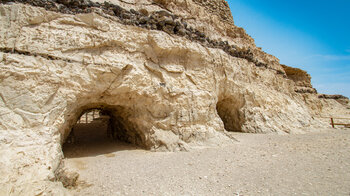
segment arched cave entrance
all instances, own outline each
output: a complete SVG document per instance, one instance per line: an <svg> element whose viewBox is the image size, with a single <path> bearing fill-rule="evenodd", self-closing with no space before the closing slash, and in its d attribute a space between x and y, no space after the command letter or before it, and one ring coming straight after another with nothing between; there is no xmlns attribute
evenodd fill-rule
<svg viewBox="0 0 350 196"><path fill-rule="evenodd" d="M218 102L216 108L219 116L223 122L224 124L225 130L231 132L243 132L242 130L242 126L244 123L244 117L241 111L241 109L243 106L243 101L241 101L237 99L226 98L219 101Z"/></svg>
<svg viewBox="0 0 350 196"><path fill-rule="evenodd" d="M135 148L142 145L142 140L141 136L137 131L137 130L129 120L131 114L123 107L118 106L113 108L105 107L98 107L86 109L83 109L78 118L74 121L74 125L70 126L65 137L62 149L65 157L70 158L77 157L94 156L102 154L106 154L120 150Z"/></svg>

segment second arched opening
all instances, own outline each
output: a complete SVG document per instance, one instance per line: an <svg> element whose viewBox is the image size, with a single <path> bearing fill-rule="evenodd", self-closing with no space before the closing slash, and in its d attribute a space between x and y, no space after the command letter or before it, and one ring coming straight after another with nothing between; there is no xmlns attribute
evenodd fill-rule
<svg viewBox="0 0 350 196"><path fill-rule="evenodd" d="M223 123L226 131L233 132L243 132L242 127L244 123L244 117L242 113L241 109L243 106L243 102L237 99L227 98L226 98L219 101L218 102L216 106L217 112Z"/></svg>

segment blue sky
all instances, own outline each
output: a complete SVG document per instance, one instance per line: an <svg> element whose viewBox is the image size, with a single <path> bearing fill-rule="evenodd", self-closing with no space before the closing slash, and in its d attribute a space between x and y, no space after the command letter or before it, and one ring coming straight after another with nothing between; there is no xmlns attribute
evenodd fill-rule
<svg viewBox="0 0 350 196"><path fill-rule="evenodd" d="M295 0L291 1L271 0L227 0L230 6L234 20L236 25L244 28L250 36L254 38L257 46L262 47L265 52L272 54L280 59L280 63L306 70L312 77L312 84L320 93L335 94L340 94L350 97L350 0Z"/></svg>

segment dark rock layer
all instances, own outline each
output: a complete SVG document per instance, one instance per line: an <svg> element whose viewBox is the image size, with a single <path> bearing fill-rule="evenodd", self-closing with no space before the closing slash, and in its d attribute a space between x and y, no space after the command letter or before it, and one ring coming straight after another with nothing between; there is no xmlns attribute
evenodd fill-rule
<svg viewBox="0 0 350 196"><path fill-rule="evenodd" d="M158 11L150 13L141 10L137 11L132 9L127 10L117 5L106 2L103 3L93 2L89 0L0 0L0 4L22 3L45 8L46 10L68 14L90 13L97 9L101 9L104 13L118 18L121 23L127 25L132 25L147 29L163 31L169 34L185 37L190 40L198 42L205 47L221 49L231 56L244 59L255 64L256 66L268 68L267 64L258 61L250 48L240 48L230 44L226 41L214 40L210 38L202 32L189 26L182 18L166 11ZM285 74L273 69L278 74Z"/></svg>
<svg viewBox="0 0 350 196"><path fill-rule="evenodd" d="M325 99L335 99L336 100L341 99L345 99L349 100L349 98L342 95L333 95L321 94L317 97Z"/></svg>

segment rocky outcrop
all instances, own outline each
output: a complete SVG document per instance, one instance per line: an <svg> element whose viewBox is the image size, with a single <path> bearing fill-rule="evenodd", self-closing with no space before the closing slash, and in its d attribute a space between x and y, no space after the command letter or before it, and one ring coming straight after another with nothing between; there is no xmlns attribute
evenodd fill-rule
<svg viewBox="0 0 350 196"><path fill-rule="evenodd" d="M63 156L62 145L81 114L92 109L100 109L108 112L122 132L123 141L136 144L147 149L168 151L187 150L200 146L220 145L233 142L227 131L235 131L255 133L300 133L319 126L329 126L327 122L317 117L324 114L331 115L335 112L345 114L349 111L335 100L321 99L315 93L297 93L297 87L312 88L309 76L305 72L281 66L277 58L265 53L255 46L254 41L244 30L234 25L230 15L227 16L227 5L220 0L211 2L171 0L167 1L129 0L108 2L76 0L28 1L22 0L10 1L2 0L0 7L0 151L1 195L33 193L65 194L63 186L55 175Z"/></svg>
<svg viewBox="0 0 350 196"><path fill-rule="evenodd" d="M336 99L336 100L340 99L344 99L347 100L345 99L349 100L349 98L342 95L333 95L321 94L317 97L325 99Z"/></svg>
<svg viewBox="0 0 350 196"><path fill-rule="evenodd" d="M287 78L295 82L295 92L300 93L306 93L317 94L317 90L316 89L312 87L311 81L311 77L306 71L296 68L291 67L284 65L282 65L283 68L286 74Z"/></svg>
<svg viewBox="0 0 350 196"><path fill-rule="evenodd" d="M332 99L337 101L342 104L346 106L347 105L348 105L350 101L349 102L349 98L342 95L334 95L320 94L318 97L318 98L323 99Z"/></svg>

